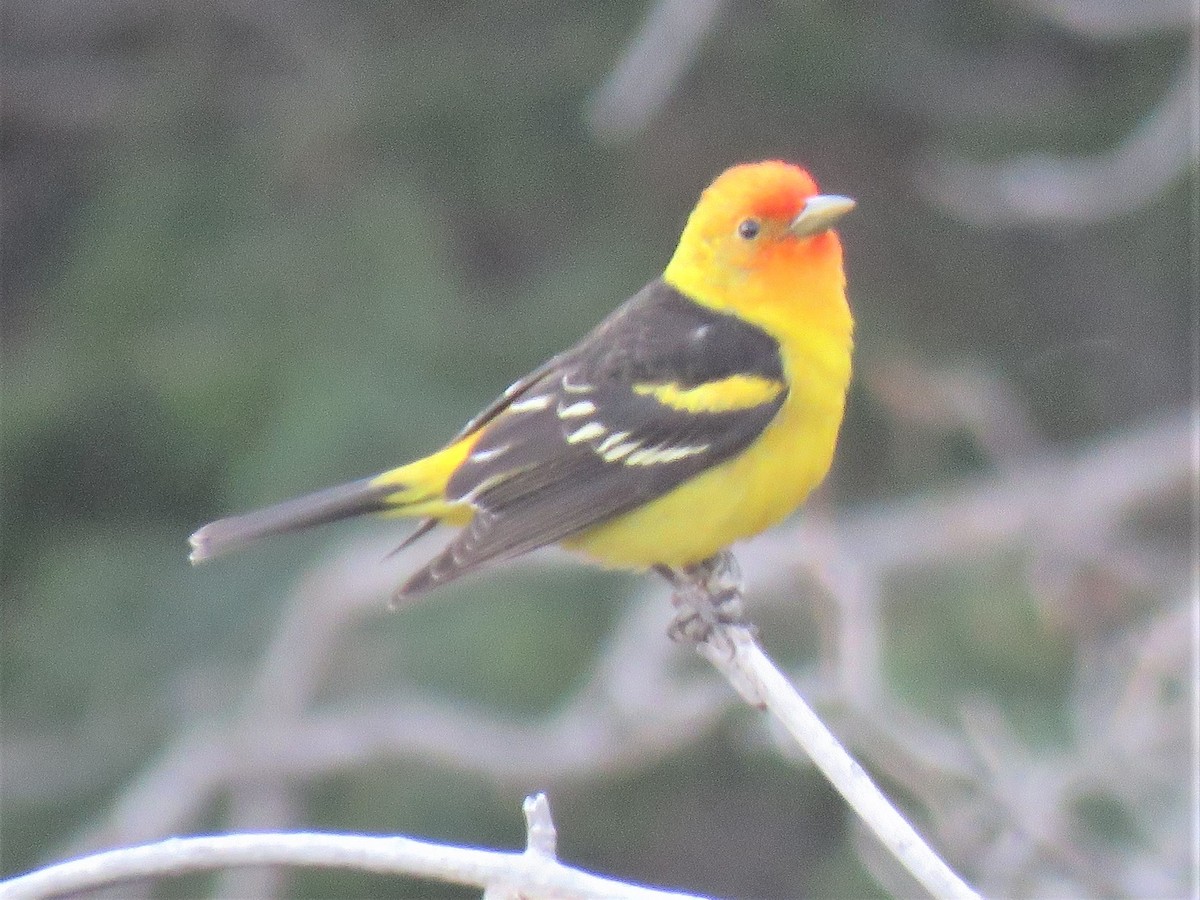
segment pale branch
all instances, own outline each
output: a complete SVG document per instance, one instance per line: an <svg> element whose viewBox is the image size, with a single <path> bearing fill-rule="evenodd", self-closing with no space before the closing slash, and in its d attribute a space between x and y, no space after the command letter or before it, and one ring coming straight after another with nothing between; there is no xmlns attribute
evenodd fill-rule
<svg viewBox="0 0 1200 900"><path fill-rule="evenodd" d="M1194 37L1192 47L1171 87L1135 128L1111 150L1091 156L1061 157L1036 153L989 163L968 161L943 155L930 157L922 178L927 193L946 210L980 224L1006 226L1025 222L1058 223L1087 223L1112 219L1144 206L1184 173L1195 167L1200 151L1196 131L1195 96L1200 67L1200 46L1195 39L1197 22L1195 4L1184 0L1158 0L1136 3L1113 0L1018 0L1021 6L1056 23L1060 28L1094 42L1135 39L1148 33L1190 30Z"/></svg>
<svg viewBox="0 0 1200 900"><path fill-rule="evenodd" d="M1197 75L1200 70L1200 48L1194 43L1176 78L1157 105L1113 149L1091 156L1022 155L996 162L975 162L945 155L931 156L921 176L925 192L947 211L976 224L1003 227L1026 222L1048 224L1097 222L1113 219L1145 206L1197 164L1195 101Z"/></svg>
<svg viewBox="0 0 1200 900"><path fill-rule="evenodd" d="M1013 383L979 365L934 365L898 358L884 361L868 362L859 367L858 381L884 406L897 425L908 425L923 436L931 434L936 436L959 430L969 433L990 462L1000 467L1033 457L1046 443Z"/></svg>
<svg viewBox="0 0 1200 900"><path fill-rule="evenodd" d="M780 722L889 851L938 900L978 900L979 895L951 870L882 793L862 767L849 755L837 739L758 645L750 629L743 626L719 626L709 640L697 648L751 704L760 705Z"/></svg>
<svg viewBox="0 0 1200 900"><path fill-rule="evenodd" d="M632 39L621 58L589 102L586 117L590 130L599 137L610 139L628 138L642 130L669 98L697 55L704 40L714 27L726 0L659 0L651 8L636 36Z"/></svg>
<svg viewBox="0 0 1200 900"><path fill-rule="evenodd" d="M828 553L848 556L871 573L917 568L1001 547L1025 537L1036 537L1043 545L1071 532L1094 533L1095 522L1117 527L1131 514L1149 508L1173 491L1186 488L1196 471L1190 452L1194 425L1189 411L1161 416L1077 451L1042 451L1000 471L919 496L867 506L827 520L809 519L790 529L779 529L759 537L739 554L765 600L787 596L785 588L794 583L797 571L828 562ZM816 537L814 549L805 546Z"/></svg>
<svg viewBox="0 0 1200 900"><path fill-rule="evenodd" d="M678 610L669 632L676 641L691 643L729 682L748 704L768 712L795 740L893 857L937 900L978 900L979 896L941 858L882 793L867 774L758 645L753 627L746 622L741 570L731 552L725 551L701 563L679 568L659 567L673 585L672 605Z"/></svg>
<svg viewBox="0 0 1200 900"><path fill-rule="evenodd" d="M1145 0L1133 4L1124 0L1019 0L1020 5L1040 16L1053 20L1066 30L1098 41L1137 37L1158 31L1177 30L1195 22L1196 6L1188 0Z"/></svg>
<svg viewBox="0 0 1200 900"><path fill-rule="evenodd" d="M527 853L550 859L556 858L557 848L557 830L551 815L548 799L544 793L539 793L526 798L523 804L523 811L526 819Z"/></svg>
<svg viewBox="0 0 1200 900"><path fill-rule="evenodd" d="M402 837L312 833L260 833L174 838L146 845L107 851L49 866L0 883L1 900L35 900L80 892L131 881L246 866L288 866L349 869L384 875L423 878L488 889L492 897L538 897L629 900L695 900L695 895L657 890L602 877L560 864L554 856L553 825L544 795L526 799L527 849L520 853L460 847Z"/></svg>
<svg viewBox="0 0 1200 900"><path fill-rule="evenodd" d="M1036 560L1060 559L1077 568L1091 560L1121 570L1126 556L1113 550L1112 537L1134 515L1187 488L1197 469L1190 453L1194 427L1189 412L1166 415L1079 450L1044 450L1006 463L1001 470L918 496L868 506L829 517L809 513L793 527L773 530L749 543L738 553L749 576L755 608L759 613L777 606L787 609L794 605L797 580L806 572L816 576L838 618L829 628L837 647L828 652L840 700L865 713L874 709L880 644L877 619L886 577L1028 542ZM1179 566L1161 566L1151 574L1163 583L1155 586L1170 591ZM1145 572L1128 573L1136 583Z"/></svg>

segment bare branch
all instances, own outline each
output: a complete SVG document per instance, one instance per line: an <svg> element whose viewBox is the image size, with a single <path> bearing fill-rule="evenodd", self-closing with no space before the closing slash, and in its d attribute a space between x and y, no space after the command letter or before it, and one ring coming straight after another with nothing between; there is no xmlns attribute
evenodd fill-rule
<svg viewBox="0 0 1200 900"><path fill-rule="evenodd" d="M1137 36L1154 31L1179 29L1193 22L1196 13L1194 5L1186 0L1143 0L1133 3L1116 0L1020 0L1020 4L1036 14L1053 20L1066 30L1097 40L1105 40Z"/></svg>
<svg viewBox="0 0 1200 900"><path fill-rule="evenodd" d="M526 852L549 859L556 859L557 834L550 812L548 800L543 792L526 798L523 808L527 824L527 847Z"/></svg>
<svg viewBox="0 0 1200 900"><path fill-rule="evenodd" d="M630 900L680 900L696 896L655 890L608 879L566 866L543 854L501 852L437 844L408 838L315 833L261 833L167 839L158 843L110 851L54 865L0 883L0 898L7 900L32 900L69 894L124 882L232 867L274 865L351 869L385 875L418 877L483 888L496 883L515 887L523 897L587 898L626 898Z"/></svg>
<svg viewBox="0 0 1200 900"><path fill-rule="evenodd" d="M983 451L994 463L1003 464L1030 457L1044 444L1044 440L1013 384L1002 377L976 366L957 365L932 367L909 360L890 360L866 366L860 377L875 398L885 405L898 423L910 423L924 434L967 429Z"/></svg>
<svg viewBox="0 0 1200 900"><path fill-rule="evenodd" d="M598 137L614 140L626 138L640 131L658 111L675 89L680 79L693 62L705 38L713 28L726 0L657 0L620 60L590 101L586 115L589 128Z"/></svg>
<svg viewBox="0 0 1200 900"><path fill-rule="evenodd" d="M951 870L879 790L864 769L850 757L841 744L757 644L748 628L738 626L723 626L715 635L720 638L697 648L735 685L753 684L753 694L787 730L886 847L934 897L971 900L980 896Z"/></svg>
<svg viewBox="0 0 1200 900"><path fill-rule="evenodd" d="M943 156L932 158L921 181L933 200L959 217L982 225L1007 226L1024 222L1045 223L1084 223L1108 220L1145 206L1196 163L1196 89L1200 60L1200 50L1195 45L1176 79L1156 108L1111 152L1091 157L1024 156L995 163L977 163Z"/></svg>
<svg viewBox="0 0 1200 900"><path fill-rule="evenodd" d="M1185 487L1196 474L1190 451L1194 425L1189 411L1152 421L1078 452L1041 453L1035 461L924 496L853 510L828 523L805 522L795 530L778 530L758 538L740 555L753 563L745 567L759 575L756 583L770 599L794 581L796 568L827 563L832 548L870 570L872 578L887 570L909 569L978 553L1034 534L1044 541L1046 528L1052 521L1057 535L1092 531L1096 522L1119 523L1130 513L1145 508L1167 493ZM813 533L822 538L815 551L805 547Z"/></svg>

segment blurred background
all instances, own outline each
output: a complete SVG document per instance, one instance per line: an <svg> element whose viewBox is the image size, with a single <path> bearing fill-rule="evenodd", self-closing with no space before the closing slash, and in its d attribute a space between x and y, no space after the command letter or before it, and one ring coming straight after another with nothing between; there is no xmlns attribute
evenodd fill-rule
<svg viewBox="0 0 1200 900"><path fill-rule="evenodd" d="M1190 441L1196 372L1196 25L1190 3L1161 0L930 0L787 2L475 3L11 0L2 6L3 470L0 875L78 852L182 833L271 828L401 833L493 847L522 846L521 797L548 790L565 861L645 883L740 897L914 894L811 767L780 749L756 713L665 637L666 587L541 556L389 614L387 593L437 542L381 564L407 529L388 522L332 528L192 570L185 537L208 519L391 467L436 447L513 379L575 339L662 268L699 190L730 163L777 156L807 165L825 190L859 199L842 232L858 329L857 375L834 474L799 519L744 551L751 617L833 726L965 878L994 895L1180 896L1196 890L1192 853L1194 514ZM138 886L144 896L470 896L478 892L342 872L248 872Z"/></svg>

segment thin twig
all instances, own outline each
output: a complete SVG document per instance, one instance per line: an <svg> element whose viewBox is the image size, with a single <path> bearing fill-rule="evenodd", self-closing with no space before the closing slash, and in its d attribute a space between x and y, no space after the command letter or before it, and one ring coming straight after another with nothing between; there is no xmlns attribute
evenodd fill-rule
<svg viewBox="0 0 1200 900"><path fill-rule="evenodd" d="M708 642L698 645L702 654L747 697L745 685L752 685L751 702L759 703L781 723L888 849L935 898L954 898L958 900L978 900L979 895L950 869L882 793L864 770L846 751L837 739L758 645L750 629L735 625L718 627Z"/></svg>
<svg viewBox="0 0 1200 900"><path fill-rule="evenodd" d="M668 99L696 57L704 40L713 29L726 0L659 0L650 10L638 33L631 41L622 57L589 102L586 118L593 134L604 139L616 140L630 137L642 130Z"/></svg>
<svg viewBox="0 0 1200 900"><path fill-rule="evenodd" d="M1035 14L1055 22L1067 31L1098 41L1137 37L1158 31L1178 30L1193 22L1195 17L1195 5L1187 0L1157 0L1153 2L1128 3L1117 0L1020 0L1020 4Z"/></svg>
<svg viewBox="0 0 1200 900"><path fill-rule="evenodd" d="M1182 61L1175 81L1141 122L1112 148L1093 156L1056 156L1042 153L1018 156L995 162L974 162L943 154L931 157L920 180L929 196L945 209L963 219L985 226L1006 227L1025 222L1047 224L1100 222L1124 216L1156 199L1166 188L1196 166L1195 125L1195 83L1200 64L1200 42L1194 42L1190 54Z"/></svg>

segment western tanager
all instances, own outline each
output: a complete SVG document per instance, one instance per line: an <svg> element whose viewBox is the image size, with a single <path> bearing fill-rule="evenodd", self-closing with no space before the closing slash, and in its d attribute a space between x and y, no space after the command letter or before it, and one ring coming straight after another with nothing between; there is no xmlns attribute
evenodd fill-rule
<svg viewBox="0 0 1200 900"><path fill-rule="evenodd" d="M853 321L846 298L841 246L830 226L855 206L850 198L821 194L807 171L784 162L770 161L730 167L703 192L664 271L575 345L517 381L441 449L422 459L368 478L206 525L190 537L194 563L265 537L369 512L423 518L405 546L440 522L462 528L449 544L400 588L398 596L416 595L490 563L556 543L610 567L685 572L782 519L801 503L830 467L850 379Z"/></svg>

